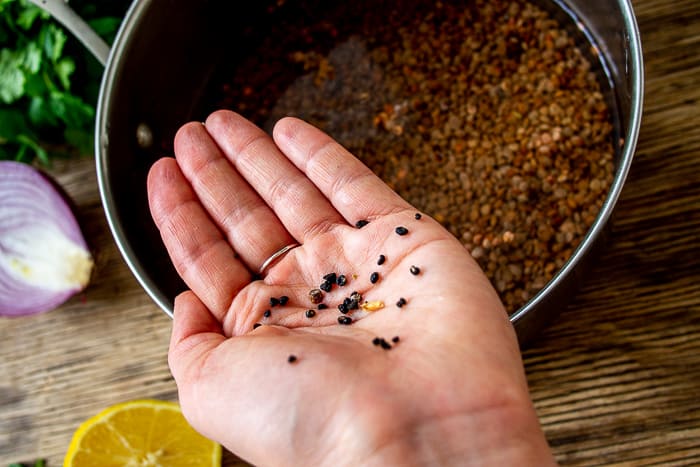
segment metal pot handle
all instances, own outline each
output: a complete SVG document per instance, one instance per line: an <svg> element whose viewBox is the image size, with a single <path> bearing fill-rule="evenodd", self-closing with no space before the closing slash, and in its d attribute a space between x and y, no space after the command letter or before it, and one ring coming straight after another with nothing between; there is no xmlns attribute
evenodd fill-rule
<svg viewBox="0 0 700 467"><path fill-rule="evenodd" d="M106 65L110 52L110 48L94 30L67 5L66 1L62 0L29 0L34 4L46 11L56 20L67 28L93 55L104 67Z"/></svg>

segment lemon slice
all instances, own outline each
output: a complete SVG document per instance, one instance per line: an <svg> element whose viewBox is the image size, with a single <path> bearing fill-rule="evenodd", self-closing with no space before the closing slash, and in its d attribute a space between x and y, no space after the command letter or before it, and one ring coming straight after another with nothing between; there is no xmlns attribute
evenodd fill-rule
<svg viewBox="0 0 700 467"><path fill-rule="evenodd" d="M182 414L178 404L171 402L152 400L136 400L111 406L83 423L74 434L64 461L64 467L117 467L177 467L181 466L200 467L221 466L222 446L198 434L188 423Z"/></svg>

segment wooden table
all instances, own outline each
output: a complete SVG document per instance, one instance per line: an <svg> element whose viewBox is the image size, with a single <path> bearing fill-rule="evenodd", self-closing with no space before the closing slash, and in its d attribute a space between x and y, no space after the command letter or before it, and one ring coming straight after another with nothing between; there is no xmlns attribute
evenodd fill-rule
<svg viewBox="0 0 700 467"><path fill-rule="evenodd" d="M533 398L552 449L562 465L700 465L700 3L696 0L636 0L634 4L643 38L647 75L645 113L636 159L615 216L612 242L572 305L523 352ZM57 163L53 173L77 203L80 217L96 255L96 273L89 289L56 311L33 317L0 320L0 467L11 462L46 457L50 467L60 466L74 429L85 419L112 403L139 398L177 399L177 392L165 361L171 322L151 301L135 282L112 242L99 201L92 158Z"/></svg>

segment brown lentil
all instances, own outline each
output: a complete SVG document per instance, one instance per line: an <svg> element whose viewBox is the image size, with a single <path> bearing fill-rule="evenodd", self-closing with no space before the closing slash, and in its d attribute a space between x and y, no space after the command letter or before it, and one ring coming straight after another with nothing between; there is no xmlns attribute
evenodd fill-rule
<svg viewBox="0 0 700 467"><path fill-rule="evenodd" d="M323 292L319 289L313 289L309 291L308 295L311 303L314 304L318 304L322 302L324 296Z"/></svg>
<svg viewBox="0 0 700 467"><path fill-rule="evenodd" d="M275 26L257 48L251 48L250 59L238 60L230 74L222 77L222 96L212 96L215 108L232 107L268 130L283 115L296 115L323 129L364 162L404 199L442 224L459 239L489 277L510 312L514 312L543 287L566 262L596 218L614 175L615 138L611 108L605 96L609 91L590 47L578 47L575 40L580 40L544 10L525 0L502 0L386 2L387 7L360 0L349 8L329 3L319 18L304 18L304 28L291 22Z"/></svg>

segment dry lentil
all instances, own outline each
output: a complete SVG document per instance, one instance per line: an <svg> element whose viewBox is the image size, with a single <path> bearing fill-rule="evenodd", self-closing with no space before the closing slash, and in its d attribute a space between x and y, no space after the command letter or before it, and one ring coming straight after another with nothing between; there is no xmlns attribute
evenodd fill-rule
<svg viewBox="0 0 700 467"><path fill-rule="evenodd" d="M399 236L403 236L408 234L408 229L402 226L398 226L400 227L396 227L395 231Z"/></svg>
<svg viewBox="0 0 700 467"><path fill-rule="evenodd" d="M372 272L370 276L370 281L373 285L374 284L379 280L379 273L377 272Z"/></svg>
<svg viewBox="0 0 700 467"><path fill-rule="evenodd" d="M317 309L319 310L323 310L328 308L329 307L325 304L321 303L322 304L318 304Z"/></svg>
<svg viewBox="0 0 700 467"><path fill-rule="evenodd" d="M289 355L287 361L291 364L296 362L297 360L297 356L292 354L293 355Z"/></svg>
<svg viewBox="0 0 700 467"><path fill-rule="evenodd" d="M417 275L421 273L420 268L414 265L412 265L409 270L412 275Z"/></svg>
<svg viewBox="0 0 700 467"><path fill-rule="evenodd" d="M597 80L595 55L576 45L574 37L548 13L526 0L418 1L353 4L351 8L328 5L317 18L304 18L304 28L292 21L274 27L247 60L237 60L235 69L222 78L221 96L213 96L215 108L234 108L267 129L283 115L296 115L322 128L357 156L403 198L445 226L468 249L490 279L511 313L533 296L568 259L594 221L614 175L614 129L604 80Z"/></svg>
<svg viewBox="0 0 700 467"><path fill-rule="evenodd" d="M326 280L327 281L323 281L319 286L319 289L326 292L330 292L332 288L332 284L330 281Z"/></svg>
<svg viewBox="0 0 700 467"><path fill-rule="evenodd" d="M385 263L386 259L385 255L381 254L378 259L377 264L378 265L383 265Z"/></svg>
<svg viewBox="0 0 700 467"><path fill-rule="evenodd" d="M285 295L284 295L280 297L279 298L279 305L282 306L286 305L288 303L289 299L289 297Z"/></svg>
<svg viewBox="0 0 700 467"><path fill-rule="evenodd" d="M263 314L264 317L267 318L271 316L271 310L267 309L269 310L265 310L265 312Z"/></svg>
<svg viewBox="0 0 700 467"><path fill-rule="evenodd" d="M270 297L269 302L270 306L273 307L278 306L280 302L278 298L274 297Z"/></svg>
<svg viewBox="0 0 700 467"><path fill-rule="evenodd" d="M415 213L414 217L416 220L420 220L422 217L421 213Z"/></svg>
<svg viewBox="0 0 700 467"><path fill-rule="evenodd" d="M405 298L401 297L396 303L396 306L399 308L401 308L407 303Z"/></svg>
<svg viewBox="0 0 700 467"><path fill-rule="evenodd" d="M352 319L348 316L339 316L338 319L338 323L342 325L348 325L352 324Z"/></svg>
<svg viewBox="0 0 700 467"><path fill-rule="evenodd" d="M322 302L324 296L323 292L319 289L313 289L309 291L308 295L311 303L314 304L318 304Z"/></svg>
<svg viewBox="0 0 700 467"><path fill-rule="evenodd" d="M323 280L331 283L335 283L337 279L337 276L335 272L331 273L330 273L323 276Z"/></svg>
<svg viewBox="0 0 700 467"><path fill-rule="evenodd" d="M312 309L310 309L305 312L305 316L308 318L313 318L316 314L316 312Z"/></svg>
<svg viewBox="0 0 700 467"><path fill-rule="evenodd" d="M339 275L336 280L336 284L339 286L343 286L346 285L347 281L347 279L345 275Z"/></svg>
<svg viewBox="0 0 700 467"><path fill-rule="evenodd" d="M399 336L395 336L392 338L392 342L394 343L398 343L400 340Z"/></svg>
<svg viewBox="0 0 700 467"><path fill-rule="evenodd" d="M355 223L355 227L359 229L367 225L370 222L367 220L359 220Z"/></svg>

